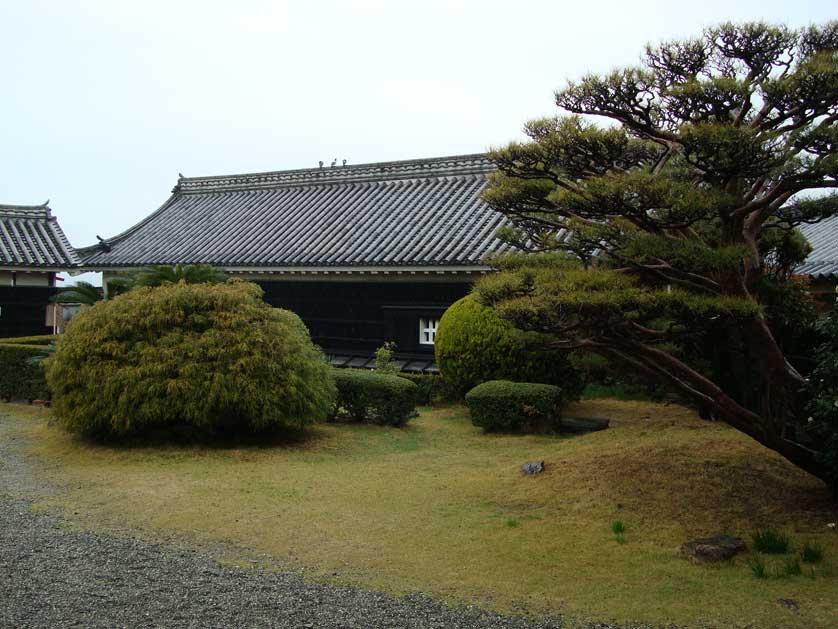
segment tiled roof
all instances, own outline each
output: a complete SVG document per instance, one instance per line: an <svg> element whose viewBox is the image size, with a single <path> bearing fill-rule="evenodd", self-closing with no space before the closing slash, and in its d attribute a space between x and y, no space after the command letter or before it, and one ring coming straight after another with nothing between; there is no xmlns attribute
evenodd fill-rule
<svg viewBox="0 0 838 629"><path fill-rule="evenodd" d="M37 206L0 205L0 267L60 269L76 267L81 263L80 258L70 244L47 205Z"/></svg>
<svg viewBox="0 0 838 629"><path fill-rule="evenodd" d="M797 273L808 275L817 278L823 278L838 277L838 215L815 224L803 225L799 228L808 240L813 250L803 264L796 269Z"/></svg>
<svg viewBox="0 0 838 629"><path fill-rule="evenodd" d="M87 269L129 267L156 264L211 264L229 269L401 267L480 267L480 259L488 252L508 249L493 234L506 220L481 201L480 194L486 185L486 174L495 168L483 154L239 175L180 179L167 203L127 232L80 251Z"/></svg>

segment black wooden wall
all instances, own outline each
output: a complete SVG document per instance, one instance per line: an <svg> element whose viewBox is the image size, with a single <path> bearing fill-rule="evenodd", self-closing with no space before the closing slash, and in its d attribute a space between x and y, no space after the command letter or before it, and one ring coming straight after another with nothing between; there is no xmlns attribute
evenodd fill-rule
<svg viewBox="0 0 838 629"><path fill-rule="evenodd" d="M46 326L46 310L50 297L58 290L54 287L0 286L0 338L8 337L50 334L53 328Z"/></svg>
<svg viewBox="0 0 838 629"><path fill-rule="evenodd" d="M328 353L372 353L386 341L396 341L399 355L433 356L433 346L419 344L419 318L440 317L447 307L470 291L471 284L467 282L451 283L388 281L347 282L341 281L259 281L265 292L265 300L272 305L292 310L300 316L309 328L314 341Z"/></svg>

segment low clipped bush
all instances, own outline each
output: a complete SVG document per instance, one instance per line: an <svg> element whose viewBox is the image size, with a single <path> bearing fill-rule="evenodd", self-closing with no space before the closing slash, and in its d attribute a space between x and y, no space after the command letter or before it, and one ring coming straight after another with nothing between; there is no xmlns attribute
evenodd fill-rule
<svg viewBox="0 0 838 629"><path fill-rule="evenodd" d="M473 296L469 295L453 304L441 318L435 341L435 356L444 380L461 395L476 385L491 380L511 380L560 386L568 398L578 398L584 386L582 378L569 362L566 351L543 349L550 338L537 333L520 331L499 317L492 309L477 302Z"/></svg>
<svg viewBox="0 0 838 629"><path fill-rule="evenodd" d="M0 338L0 344L5 345L21 345L19 344L34 346L48 346L60 337L57 335L38 335L34 336Z"/></svg>
<svg viewBox="0 0 838 629"><path fill-rule="evenodd" d="M553 385L534 383L513 382L506 380L494 380L480 384L469 391L465 397L473 424L482 428L486 432L523 432L548 431L558 429L562 408L568 400L561 388Z"/></svg>
<svg viewBox="0 0 838 629"><path fill-rule="evenodd" d="M418 391L417 385L402 377L369 371L346 369L334 369L334 378L337 388L337 398L333 412L333 417L339 417L342 413L353 421L395 426L404 425L415 413Z"/></svg>
<svg viewBox="0 0 838 629"><path fill-rule="evenodd" d="M36 399L49 399L49 393L41 361L48 355L49 351L47 345L36 345L11 342L19 339L4 339L0 344L0 398L7 401L16 400L26 400L31 402Z"/></svg>
<svg viewBox="0 0 838 629"><path fill-rule="evenodd" d="M304 424L327 417L336 395L331 370L320 351L313 344L303 323L294 313L269 306L263 301L261 288L252 283L233 281L223 284L176 284L139 288L94 305L75 316L57 345L56 352L45 361L56 417L69 430L102 437L142 436L170 428L190 427L200 434L228 435Z"/></svg>

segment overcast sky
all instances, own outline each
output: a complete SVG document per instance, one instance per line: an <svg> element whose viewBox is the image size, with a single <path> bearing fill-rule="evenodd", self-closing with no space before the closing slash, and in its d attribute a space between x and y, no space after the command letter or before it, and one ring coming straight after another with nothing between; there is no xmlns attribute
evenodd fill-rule
<svg viewBox="0 0 838 629"><path fill-rule="evenodd" d="M347 159L350 164L479 152L519 137L523 122L553 112L552 93L568 79L636 62L645 43L697 34L703 26L727 20L764 20L798 26L837 18L834 1L716 1L682 2L441 1L226 1L0 0L0 203L38 204L48 200L73 245L84 246L127 229L167 200L179 172L192 176L315 167L318 160Z"/></svg>

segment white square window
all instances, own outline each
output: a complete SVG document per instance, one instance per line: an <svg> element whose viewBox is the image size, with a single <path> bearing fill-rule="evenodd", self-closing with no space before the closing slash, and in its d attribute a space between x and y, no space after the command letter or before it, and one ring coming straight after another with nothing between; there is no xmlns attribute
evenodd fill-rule
<svg viewBox="0 0 838 629"><path fill-rule="evenodd" d="M433 318L426 319L422 318L419 322L419 340L420 344L429 345L434 345L436 333L439 323L439 319Z"/></svg>

